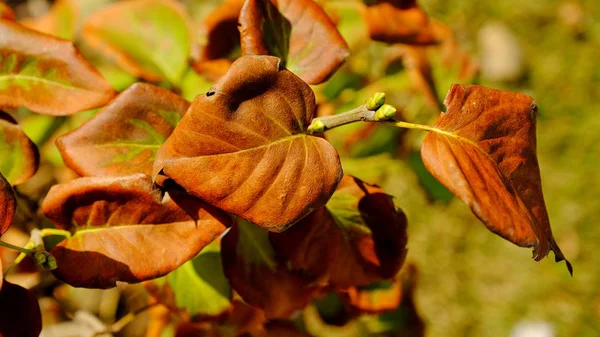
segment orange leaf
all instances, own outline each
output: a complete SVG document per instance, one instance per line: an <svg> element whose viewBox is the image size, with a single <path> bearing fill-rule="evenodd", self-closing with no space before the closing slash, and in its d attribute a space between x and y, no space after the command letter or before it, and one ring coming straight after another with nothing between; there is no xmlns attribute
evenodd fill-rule
<svg viewBox="0 0 600 337"><path fill-rule="evenodd" d="M162 199L159 192L152 189L151 177L141 174L122 177L98 177L82 178L52 187L42 205L43 212L57 227L68 230L74 234L61 242L50 252L56 257L58 268L53 271L56 277L74 286L100 288L114 287L116 281L138 282L162 276L172 271L193 257L204 247L215 239L224 231L229 220L223 213L177 190L168 191Z"/></svg>
<svg viewBox="0 0 600 337"><path fill-rule="evenodd" d="M113 97L114 91L108 82L80 55L71 42L57 38L25 28L16 23L0 19L0 107L16 108L22 106L39 113L54 115L67 115L104 105Z"/></svg>
<svg viewBox="0 0 600 337"><path fill-rule="evenodd" d="M0 161L0 171L10 183L14 185L21 184L33 176L37 171L39 164L39 153L36 145L32 142L13 118L7 113L0 111L0 153L2 153L2 158Z"/></svg>
<svg viewBox="0 0 600 337"><path fill-rule="evenodd" d="M227 74L205 95L197 96L189 110L158 152L154 168L155 177L159 172L172 179L195 196L224 210L254 223L271 231L282 231L315 209L326 203L342 175L338 154L326 140L304 134L315 113L316 107L314 95L309 86L289 71L281 68L277 58L269 56L244 56L234 62Z"/></svg>
<svg viewBox="0 0 600 337"><path fill-rule="evenodd" d="M246 303L264 310L267 319L280 318L287 318L294 312L305 307L319 291L320 287L312 284L312 278L288 270L285 264L277 260L277 255L268 239L268 232L250 223L241 220L234 224L222 241L222 255L224 271L232 286Z"/></svg>
<svg viewBox="0 0 600 337"><path fill-rule="evenodd" d="M522 94L501 91L473 85L453 85L446 97L447 112L442 114L424 141L421 152L423 160L428 170L453 193L470 206L473 212L491 231L520 246L534 247L534 259L541 260L553 249L557 262L565 259L553 237L542 191L540 172L536 155L536 124L537 108L532 98ZM567 261L567 268L572 272L571 264Z"/></svg>
<svg viewBox="0 0 600 337"><path fill-rule="evenodd" d="M273 55L281 58L285 66L309 84L318 84L325 81L342 65L349 53L348 46L336 28L334 24L321 7L312 0L247 0L239 17L242 49L243 54Z"/></svg>
<svg viewBox="0 0 600 337"><path fill-rule="evenodd" d="M297 269L337 288L346 288L359 285L365 285L375 281L394 277L401 267L406 255L406 233L407 219L403 212L395 207L391 196L384 194L380 187L367 184L354 177L345 175L327 205L314 212L283 233L270 233L270 239L278 252L289 259L289 264Z"/></svg>
<svg viewBox="0 0 600 337"><path fill-rule="evenodd" d="M102 110L91 119L80 127L58 138L56 143L67 165L80 175L85 176L116 176L137 173L151 174L154 160L158 149L172 132L179 121L189 107L189 103L179 96L161 88L145 83L136 83L121 93Z"/></svg>
<svg viewBox="0 0 600 337"><path fill-rule="evenodd" d="M0 236L8 230L12 223L16 209L16 201L15 196L13 190L11 186L0 172ZM1 267L0 269L0 279L1 277Z"/></svg>
<svg viewBox="0 0 600 337"><path fill-rule="evenodd" d="M378 41L390 43L400 43L422 45L432 44L437 42L428 18L426 14L419 6L415 0L376 0L371 2L366 8L364 12L364 16L368 26L371 39Z"/></svg>
<svg viewBox="0 0 600 337"><path fill-rule="evenodd" d="M12 20L13 22L15 19L15 15L11 7L4 3L0 3L0 19Z"/></svg>
<svg viewBox="0 0 600 337"><path fill-rule="evenodd" d="M42 320L40 308L37 298L32 292L20 286L5 281L0 283L0 336L5 337L39 336L42 328Z"/></svg>

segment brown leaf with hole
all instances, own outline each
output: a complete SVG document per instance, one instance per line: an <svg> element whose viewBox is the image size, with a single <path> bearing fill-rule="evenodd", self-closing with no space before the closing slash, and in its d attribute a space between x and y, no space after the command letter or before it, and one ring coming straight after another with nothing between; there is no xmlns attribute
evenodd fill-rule
<svg viewBox="0 0 600 337"><path fill-rule="evenodd" d="M522 94L502 91L474 85L453 85L447 95L444 103L448 110L441 115L430 133L426 136L421 151L425 166L432 174L459 198L470 206L474 214L493 232L519 246L534 247L534 258L541 261L552 249L558 262L565 259L553 237L542 191L540 172L536 152L536 126L537 108L532 98ZM568 270L572 272L571 264L566 260Z"/></svg>
<svg viewBox="0 0 600 337"><path fill-rule="evenodd" d="M437 43L436 37L434 31L431 26L427 14L419 6L415 0L376 0L365 6L364 15L371 38L376 41L391 43L399 43L419 45L427 45Z"/></svg>
<svg viewBox="0 0 600 337"><path fill-rule="evenodd" d="M37 147L29 138L17 123L17 122L12 116L5 112L0 110L0 152L2 155L0 162L0 171L8 182L14 185L20 184L26 181L36 173L39 165L39 153Z"/></svg>
<svg viewBox="0 0 600 337"><path fill-rule="evenodd" d="M403 264L406 254L407 235L406 231L407 221L405 214L395 207L391 196L384 193L380 187L367 184L354 177L345 175L327 205L314 212L283 233L270 233L270 239L277 252L289 259L288 263L294 268L314 277L320 281L342 289L354 286L365 285L375 281L394 277Z"/></svg>
<svg viewBox="0 0 600 337"><path fill-rule="evenodd" d="M52 187L42 205L42 211L57 227L71 232L72 236L59 243L51 252L57 260L58 268L52 272L59 279L76 287L106 288L115 286L116 281L134 283L162 276L172 271L193 257L204 247L222 234L229 222L229 218L218 210L197 200L178 190L171 190L162 197L159 191L153 189L150 177L142 174L123 177L88 177Z"/></svg>
<svg viewBox="0 0 600 337"><path fill-rule="evenodd" d="M0 292L0 337L35 337L40 335L42 328L42 319L40 307L36 295L30 291L20 286L5 281L0 283L1 287Z"/></svg>
<svg viewBox="0 0 600 337"><path fill-rule="evenodd" d="M187 101L179 96L168 91L147 83L136 83L121 93L102 110L80 127L58 138L56 142L66 164L81 176L121 176L136 173L151 174L155 156L158 150L173 131L175 127L190 105Z"/></svg>
<svg viewBox="0 0 600 337"><path fill-rule="evenodd" d="M110 85L79 53L71 42L54 37L28 29L16 23L0 19L0 106L11 108L22 106L39 113L54 115L68 115L104 105L114 96L114 91Z"/></svg>
<svg viewBox="0 0 600 337"><path fill-rule="evenodd" d="M326 203L342 175L338 154L325 139L304 134L315 113L316 107L314 95L309 86L289 71L280 68L279 59L269 56L244 56L235 61L226 75L205 95L197 96L187 113L158 152L154 167L154 175L161 174L171 179L197 197L226 211L257 224L271 231L282 231L315 209Z"/></svg>
<svg viewBox="0 0 600 337"><path fill-rule="evenodd" d="M273 55L281 58L285 66L309 84L318 84L327 80L343 63L349 54L349 48L332 21L320 6L312 0L247 0L240 14L239 18L242 50L242 54Z"/></svg>
<svg viewBox="0 0 600 337"><path fill-rule="evenodd" d="M268 232L261 228L243 220L238 220L222 240L222 257L224 271L235 291L249 304L263 310L267 319L282 318L287 318L296 311L305 307L320 291L321 287L313 283L313 278L288 270L284 262L278 259L277 253L269 243Z"/></svg>
<svg viewBox="0 0 600 337"><path fill-rule="evenodd" d="M8 230L12 223L16 210L16 201L15 197L14 192L11 186L0 172L0 236ZM1 267L0 270L1 273Z"/></svg>

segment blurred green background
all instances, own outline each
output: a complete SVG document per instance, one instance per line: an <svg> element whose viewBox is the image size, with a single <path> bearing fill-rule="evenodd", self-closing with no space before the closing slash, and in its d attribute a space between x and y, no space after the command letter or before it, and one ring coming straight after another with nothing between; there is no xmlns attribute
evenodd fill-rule
<svg viewBox="0 0 600 337"><path fill-rule="evenodd" d="M514 79L496 78L490 69L486 77L486 60L482 59L482 85L527 93L535 98L539 108L538 131L538 152L545 196L554 234L564 253L574 266L574 277L570 277L563 264L555 264L552 256L538 263L532 260L530 251L515 246L488 232L461 202L455 199L448 204L439 202L432 206L413 189L414 173L405 171L387 186L409 217L409 261L417 265L421 273L417 291L417 304L427 323L427 336L510 336L518 323L547 322L554 330L555 336L600 336L600 259L595 251L600 241L600 174L598 168L600 161L600 68L600 1L501 1L421 0L421 5L431 17L441 20L453 29L463 47L475 55L493 57L484 47L491 40L500 44L507 32L516 43L521 57L520 74ZM444 95L447 89L438 85L439 94Z"/></svg>

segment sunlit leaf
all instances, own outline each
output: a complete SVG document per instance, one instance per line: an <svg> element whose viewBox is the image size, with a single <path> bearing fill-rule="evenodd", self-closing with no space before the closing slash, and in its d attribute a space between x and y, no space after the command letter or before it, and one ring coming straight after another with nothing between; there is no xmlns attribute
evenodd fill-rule
<svg viewBox="0 0 600 337"><path fill-rule="evenodd" d="M292 71L309 84L317 84L325 81L340 67L349 54L348 46L331 20L319 5L312 0L247 0L239 17L242 49L242 54L273 55L281 58L284 66Z"/></svg>
<svg viewBox="0 0 600 337"><path fill-rule="evenodd" d="M16 201L14 193L12 188L8 181L4 177L0 172L0 236L8 230L12 223L13 218L16 210ZM1 277L1 270L2 270L0 265L0 279Z"/></svg>
<svg viewBox="0 0 600 337"><path fill-rule="evenodd" d="M34 175L38 168L39 164L39 153L35 144L30 140L17 123L10 115L0 110L0 172L11 184L16 185L24 182Z"/></svg>
<svg viewBox="0 0 600 337"><path fill-rule="evenodd" d="M0 106L14 108L23 106L35 112L54 115L67 115L104 105L115 94L109 83L82 57L70 42L30 30L10 21L0 20Z"/></svg>
<svg viewBox="0 0 600 337"><path fill-rule="evenodd" d="M395 207L391 196L384 194L381 188L367 184L352 176L345 176L326 206L314 212L283 233L270 233L270 239L279 253L288 258L291 266L332 285L339 288L344 288L360 285L367 285L371 282L394 277L402 265L406 254L406 233L407 219L403 212Z"/></svg>
<svg viewBox="0 0 600 337"><path fill-rule="evenodd" d="M172 190L161 197L159 191L153 190L151 179L143 173L124 177L100 177L82 178L52 187L42 205L42 211L59 228L69 230L73 235L59 243L51 252L57 258L58 268L52 272L61 280L74 286L100 288L113 287L117 281L134 283L162 276L174 270L196 255L200 250L219 236L224 230L229 220L223 213L177 190Z"/></svg>
<svg viewBox="0 0 600 337"><path fill-rule="evenodd" d="M231 305L230 301L232 294L228 281L224 275L221 260L220 245L218 241L215 241L204 248L198 255L181 266L167 276L167 281L173 290L177 307L186 309L188 314L192 316L199 315L205 315L216 316L228 310Z"/></svg>
<svg viewBox="0 0 600 337"><path fill-rule="evenodd" d="M40 308L36 295L30 291L20 286L5 281L0 283L0 336L5 337L22 337L27 336L36 337L40 335L42 327L42 320Z"/></svg>
<svg viewBox="0 0 600 337"><path fill-rule="evenodd" d="M20 23L31 29L68 40L73 40L75 36L80 4L78 0L56 0L52 5L48 12L37 18L27 18Z"/></svg>
<svg viewBox="0 0 600 337"><path fill-rule="evenodd" d="M552 249L558 262L565 259L552 234L542 192L541 179L536 153L536 127L537 108L532 98L522 94L501 91L473 85L453 85L446 97L447 112L443 113L424 141L421 152L424 163L429 171L452 192L471 207L472 211L490 230L517 245L534 248L534 258L541 261ZM573 270L567 260L568 269Z"/></svg>
<svg viewBox="0 0 600 337"><path fill-rule="evenodd" d="M307 278L300 274L289 271L285 265L278 260L275 252L270 244L267 231L241 219L230 230L222 240L222 254L224 271L235 291L249 304L264 310L267 319L289 317L292 313L305 307L317 293L320 287L312 284L311 278Z"/></svg>
<svg viewBox="0 0 600 337"><path fill-rule="evenodd" d="M361 312L378 313L385 311L393 310L397 308L402 298L402 290L400 281L380 281L361 287L353 287L347 290L347 294L348 300L351 306Z"/></svg>
<svg viewBox="0 0 600 337"><path fill-rule="evenodd" d="M190 50L191 39L187 16L181 4L172 0L133 0L115 3L96 12L87 19L82 30L82 37L93 47L106 54L115 56L118 64L136 76L153 81L167 79L173 83L179 83L187 66L187 61Z"/></svg>
<svg viewBox="0 0 600 337"><path fill-rule="evenodd" d="M189 102L168 91L146 83L137 83L120 94L95 116L80 127L58 138L56 143L66 164L81 176L88 176L125 175L135 173L151 174L154 159L159 148L173 131L179 121L189 107Z"/></svg>
<svg viewBox="0 0 600 337"><path fill-rule="evenodd" d="M419 6L415 0L371 0L366 2L367 6L365 12L365 17L371 38L376 41L394 43L415 44L419 45L437 43L434 31L425 12Z"/></svg>
<svg viewBox="0 0 600 337"><path fill-rule="evenodd" d="M225 76L207 94L196 97L189 110L158 153L154 168L154 175L159 173L173 180L192 194L226 211L248 220L271 231L281 231L322 205L329 199L342 174L337 152L325 139L304 134L315 113L315 100L313 92L305 83L289 71L280 68L279 59L269 56L244 56L236 61Z"/></svg>

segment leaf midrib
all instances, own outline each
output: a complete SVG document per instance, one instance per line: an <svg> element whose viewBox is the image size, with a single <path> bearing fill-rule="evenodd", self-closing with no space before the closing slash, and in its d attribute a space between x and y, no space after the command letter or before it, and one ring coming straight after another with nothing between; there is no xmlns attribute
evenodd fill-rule
<svg viewBox="0 0 600 337"><path fill-rule="evenodd" d="M0 75L0 81L8 81L12 79L22 79L29 80L33 82L39 82L44 83L50 85L61 87L67 89L72 90L91 91L86 89L80 88L74 86L70 86L60 82L48 80L43 78L28 75L14 74L9 74L5 75Z"/></svg>

